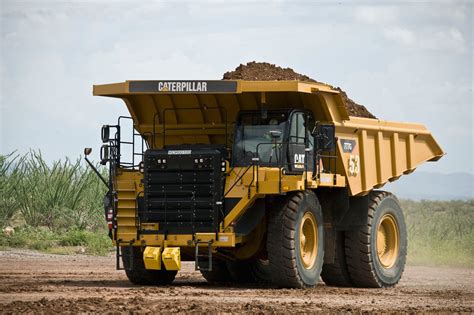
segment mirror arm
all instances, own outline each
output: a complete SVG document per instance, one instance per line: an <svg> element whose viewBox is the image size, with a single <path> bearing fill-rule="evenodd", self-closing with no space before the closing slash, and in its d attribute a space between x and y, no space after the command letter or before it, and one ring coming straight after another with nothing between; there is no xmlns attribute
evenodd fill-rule
<svg viewBox="0 0 474 315"><path fill-rule="evenodd" d="M86 155L84 158L85 160L92 169L101 180L106 186L108 189L109 187L109 186L107 182L97 169L90 161L87 157Z"/></svg>

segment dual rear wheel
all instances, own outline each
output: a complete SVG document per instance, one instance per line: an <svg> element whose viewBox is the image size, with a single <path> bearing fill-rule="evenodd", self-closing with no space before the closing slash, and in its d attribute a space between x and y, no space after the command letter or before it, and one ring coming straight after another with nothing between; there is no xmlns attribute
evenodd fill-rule
<svg viewBox="0 0 474 315"><path fill-rule="evenodd" d="M367 221L365 225L349 231L340 232L336 233L336 250L334 264L323 264L322 279L327 285L353 287L367 287L371 288L390 287L398 283L402 275L406 261L407 247L407 234L403 214L399 202L393 194L382 191L374 191L369 194L369 203Z"/></svg>

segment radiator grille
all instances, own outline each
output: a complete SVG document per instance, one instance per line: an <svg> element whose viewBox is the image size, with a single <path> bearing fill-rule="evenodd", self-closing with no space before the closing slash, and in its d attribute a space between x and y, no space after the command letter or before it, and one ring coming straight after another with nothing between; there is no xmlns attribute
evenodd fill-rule
<svg viewBox="0 0 474 315"><path fill-rule="evenodd" d="M148 223L153 222L159 223L159 232L168 233L217 232L219 223L222 216L222 209L224 178L223 166L224 158L221 151L213 149L201 149L197 150L147 150L144 159L144 205L139 211L140 221Z"/></svg>

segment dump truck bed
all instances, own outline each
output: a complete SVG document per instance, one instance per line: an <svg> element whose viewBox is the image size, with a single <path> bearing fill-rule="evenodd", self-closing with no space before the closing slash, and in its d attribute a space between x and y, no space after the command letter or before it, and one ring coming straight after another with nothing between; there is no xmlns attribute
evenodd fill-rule
<svg viewBox="0 0 474 315"><path fill-rule="evenodd" d="M389 181L394 181L402 175L412 173L419 164L428 161L437 161L445 154L434 138L426 127L420 124L394 122L376 119L350 117L350 119L335 123L338 140L338 153L341 157L340 162L344 170L352 196L365 193L375 188L380 188ZM358 170L351 169L351 162L359 156ZM348 144L353 144L350 148Z"/></svg>
<svg viewBox="0 0 474 315"><path fill-rule="evenodd" d="M227 144L231 138L237 113L242 110L257 110L283 108L298 108L311 110L317 121L335 124L337 141L337 162L336 173L346 176L350 195L364 195L370 191L413 171L420 163L437 160L445 154L427 128L421 124L394 122L377 119L361 118L349 116L339 92L324 84L295 81L218 81L161 80L157 81L129 81L118 83L94 86L94 95L113 97L123 99L134 121L135 128L147 141L151 148L161 148L166 145L194 144L198 143L211 144Z"/></svg>

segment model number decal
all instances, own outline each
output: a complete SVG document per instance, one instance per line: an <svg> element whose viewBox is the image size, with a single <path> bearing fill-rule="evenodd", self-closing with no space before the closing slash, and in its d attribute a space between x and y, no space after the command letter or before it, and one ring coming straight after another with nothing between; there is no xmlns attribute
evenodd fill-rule
<svg viewBox="0 0 474 315"><path fill-rule="evenodd" d="M360 170L360 160L359 155L350 155L349 158L349 167L348 172L349 170L349 175L353 176L357 176Z"/></svg>
<svg viewBox="0 0 474 315"><path fill-rule="evenodd" d="M343 152L350 153L352 153L356 145L356 141L354 140L345 139L341 139L341 141Z"/></svg>

